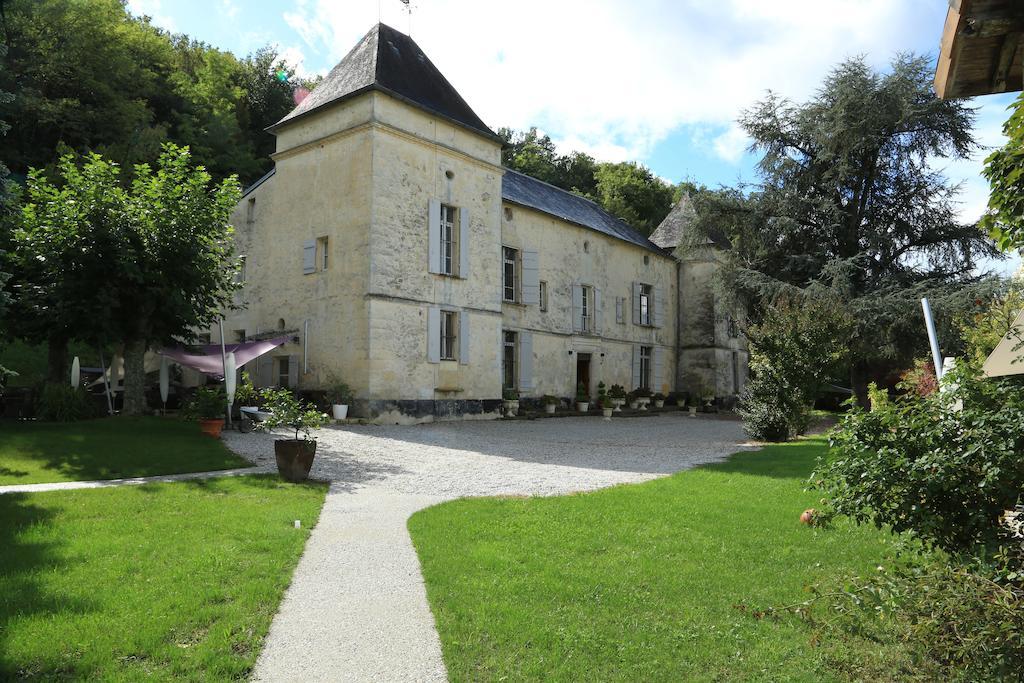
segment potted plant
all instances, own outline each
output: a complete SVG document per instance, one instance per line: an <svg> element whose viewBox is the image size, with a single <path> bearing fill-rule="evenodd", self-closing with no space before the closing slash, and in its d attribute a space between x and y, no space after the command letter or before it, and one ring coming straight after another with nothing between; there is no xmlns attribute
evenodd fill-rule
<svg viewBox="0 0 1024 683"><path fill-rule="evenodd" d="M602 410L603 420L610 421L614 410L614 406L611 400L607 395L598 399Z"/></svg>
<svg viewBox="0 0 1024 683"><path fill-rule="evenodd" d="M198 420L201 430L212 437L217 438L221 435L225 421L226 403L226 396L219 387L205 386L199 388L187 407L185 412L186 416Z"/></svg>
<svg viewBox="0 0 1024 683"><path fill-rule="evenodd" d="M633 392L637 403L641 411L646 411L651 399L651 392L649 388L640 387Z"/></svg>
<svg viewBox="0 0 1024 683"><path fill-rule="evenodd" d="M627 394L623 386L618 384L613 384L608 392L608 396L611 400L615 412L621 412L621 408L625 403Z"/></svg>
<svg viewBox="0 0 1024 683"><path fill-rule="evenodd" d="M585 385L581 382L577 385L576 396L576 409L580 412L588 412L589 408L589 397Z"/></svg>
<svg viewBox="0 0 1024 683"><path fill-rule="evenodd" d="M503 407L507 417L513 417L517 415L519 408L519 392L512 388L507 388L503 390Z"/></svg>
<svg viewBox="0 0 1024 683"><path fill-rule="evenodd" d="M233 404L240 408L253 408L257 407L259 396L248 372L242 371L240 375L240 379L235 391Z"/></svg>
<svg viewBox="0 0 1024 683"><path fill-rule="evenodd" d="M327 416L314 408L311 404L302 403L288 389L265 389L260 394L265 408L269 409L270 415L255 427L268 432L279 427L286 427L294 431L294 438L278 439L274 441L275 455L278 471L284 479L293 482L299 482L307 479L314 459L317 443L315 439L309 439L311 430L320 428Z"/></svg>
<svg viewBox="0 0 1024 683"><path fill-rule="evenodd" d="M544 395L542 399L544 407L545 413L550 414L554 414L556 410L559 400L556 396L550 395Z"/></svg>
<svg viewBox="0 0 1024 683"><path fill-rule="evenodd" d="M652 397L653 402L655 408L663 408L665 403L666 398L664 394L657 392Z"/></svg>
<svg viewBox="0 0 1024 683"><path fill-rule="evenodd" d="M607 388L604 382L600 381L597 387L597 405L603 409L604 400L607 398Z"/></svg>
<svg viewBox="0 0 1024 683"><path fill-rule="evenodd" d="M326 399L331 405L333 418L337 420L342 420L347 418L350 403L352 399L352 393L348 385L332 377L324 395Z"/></svg>

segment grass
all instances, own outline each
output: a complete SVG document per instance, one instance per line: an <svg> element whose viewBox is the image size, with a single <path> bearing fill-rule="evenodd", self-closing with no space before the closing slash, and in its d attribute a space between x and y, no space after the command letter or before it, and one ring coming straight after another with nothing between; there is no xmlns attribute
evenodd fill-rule
<svg viewBox="0 0 1024 683"><path fill-rule="evenodd" d="M818 635L797 618L757 619L751 611L806 600L805 585L849 571L870 570L891 552L887 534L841 522L827 529L804 527L797 521L802 510L815 504L815 495L802 489L816 458L828 448L821 439L811 439L735 455L726 462L642 484L565 497L468 499L447 503L416 513L408 524L423 567L429 599L439 628L445 660L452 680L831 680L855 676L860 663L891 655L892 646L862 640L816 643Z"/></svg>
<svg viewBox="0 0 1024 683"><path fill-rule="evenodd" d="M148 476L245 467L250 463L229 451L224 444L201 433L196 423L164 418L132 418L116 417L70 423L0 422L0 485Z"/></svg>
<svg viewBox="0 0 1024 683"><path fill-rule="evenodd" d="M74 491L0 495L0 676L0 680L235 680L245 678L252 668L271 621L324 500L326 485L287 485L275 477L247 476L201 481ZM294 519L302 520L302 529L293 529Z"/></svg>

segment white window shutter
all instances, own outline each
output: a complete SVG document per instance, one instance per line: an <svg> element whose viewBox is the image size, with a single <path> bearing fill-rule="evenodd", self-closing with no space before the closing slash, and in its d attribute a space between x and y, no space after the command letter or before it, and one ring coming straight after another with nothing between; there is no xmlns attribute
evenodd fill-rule
<svg viewBox="0 0 1024 683"><path fill-rule="evenodd" d="M470 317L468 311L463 311L459 313L459 333L458 344L459 360L460 364L465 365L469 364L470 360Z"/></svg>
<svg viewBox="0 0 1024 683"><path fill-rule="evenodd" d="M654 299L653 304L653 322L656 327L662 327L664 323L665 304L664 289L660 287L654 287L653 294Z"/></svg>
<svg viewBox="0 0 1024 683"><path fill-rule="evenodd" d="M641 361L640 357L641 355L640 345L634 345L633 348L632 373L632 385L634 389L640 387L641 381Z"/></svg>
<svg viewBox="0 0 1024 683"><path fill-rule="evenodd" d="M257 359L257 369L256 378L254 384L260 387L268 387L273 386L273 367L274 365L273 358L269 353L261 356Z"/></svg>
<svg viewBox="0 0 1024 683"><path fill-rule="evenodd" d="M577 284L572 284L572 328L574 332L582 332L584 327L583 322L583 289L581 285Z"/></svg>
<svg viewBox="0 0 1024 683"><path fill-rule="evenodd" d="M427 352L428 362L433 363L440 363L440 309L436 307L432 307L428 309L427 328L428 339L427 340Z"/></svg>
<svg viewBox="0 0 1024 683"><path fill-rule="evenodd" d="M593 290L593 332L597 334L601 333L603 312L602 304L601 291L595 287Z"/></svg>
<svg viewBox="0 0 1024 683"><path fill-rule="evenodd" d="M632 299L632 321L635 326L641 324L641 306L642 284L638 282L633 282Z"/></svg>
<svg viewBox="0 0 1024 683"><path fill-rule="evenodd" d="M299 355L293 354L288 356L288 384L289 388L294 389L298 388L299 370Z"/></svg>
<svg viewBox="0 0 1024 683"><path fill-rule="evenodd" d="M539 256L537 251L533 250L523 250L521 253L521 273L522 303L528 305L537 305L540 303L539 282Z"/></svg>
<svg viewBox="0 0 1024 683"><path fill-rule="evenodd" d="M653 392L660 392L664 379L663 371L664 361L664 349L660 347L653 347L653 360L651 384Z"/></svg>
<svg viewBox="0 0 1024 683"><path fill-rule="evenodd" d="M314 273L316 270L316 240L305 240L303 244L303 273L306 274Z"/></svg>
<svg viewBox="0 0 1024 683"><path fill-rule="evenodd" d="M518 333L519 359L519 391L524 393L533 389L533 360L532 333L523 331Z"/></svg>
<svg viewBox="0 0 1024 683"><path fill-rule="evenodd" d="M459 260L459 278L469 278L470 226L470 214L468 208L460 208L458 212L460 221L458 242Z"/></svg>
<svg viewBox="0 0 1024 683"><path fill-rule="evenodd" d="M441 204L439 200L433 199L429 199L429 206L428 229L428 246L429 272L434 273L441 273Z"/></svg>

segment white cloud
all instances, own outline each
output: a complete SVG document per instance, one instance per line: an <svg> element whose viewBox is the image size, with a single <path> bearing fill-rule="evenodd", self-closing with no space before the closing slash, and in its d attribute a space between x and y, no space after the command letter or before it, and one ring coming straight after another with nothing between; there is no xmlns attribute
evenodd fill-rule
<svg viewBox="0 0 1024 683"><path fill-rule="evenodd" d="M278 58L282 60L295 71L296 75L302 78L306 78L312 76L316 72L311 72L305 67L306 58L302 49L296 46L292 46L284 47L280 45L275 45L278 53Z"/></svg>
<svg viewBox="0 0 1024 683"><path fill-rule="evenodd" d="M221 12L230 19L236 18L240 11L240 7L235 0L221 0L220 7L221 5Z"/></svg>
<svg viewBox="0 0 1024 683"><path fill-rule="evenodd" d="M173 32L177 31L177 25L173 18L165 11L162 0L128 0L127 5L128 9L133 15L140 16L149 16L153 24L168 31Z"/></svg>
<svg viewBox="0 0 1024 683"><path fill-rule="evenodd" d="M722 159L731 163L738 163L751 143L751 139L740 126L736 124L732 124L726 131L712 140L712 148L715 154Z"/></svg>

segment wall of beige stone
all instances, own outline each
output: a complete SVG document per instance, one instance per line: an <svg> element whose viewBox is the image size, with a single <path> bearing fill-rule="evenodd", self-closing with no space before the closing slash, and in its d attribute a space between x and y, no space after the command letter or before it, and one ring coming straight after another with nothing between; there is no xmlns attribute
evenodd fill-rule
<svg viewBox="0 0 1024 683"><path fill-rule="evenodd" d="M654 390L667 393L675 389L676 343L676 264L674 259L528 208L506 203L511 212L511 221L502 213L502 245L518 249L538 251L539 279L547 283L547 312L542 312L539 305L503 303L503 323L508 330L531 330L534 350L533 387L526 395L575 396L577 353L591 353L592 388L601 380L607 385L621 384L628 390L632 389L633 346L637 344L661 348L664 358L661 377L652 379ZM601 290L602 312L598 334L589 335L573 333L572 286L578 282ZM659 327L637 326L632 323L632 282L642 282L659 288L665 295L663 326ZM624 297L623 324L616 321L616 297Z"/></svg>

